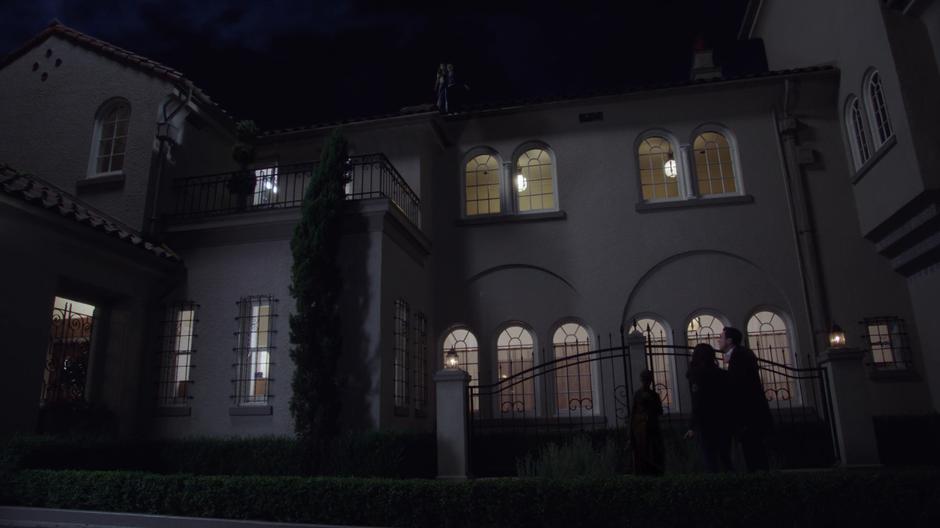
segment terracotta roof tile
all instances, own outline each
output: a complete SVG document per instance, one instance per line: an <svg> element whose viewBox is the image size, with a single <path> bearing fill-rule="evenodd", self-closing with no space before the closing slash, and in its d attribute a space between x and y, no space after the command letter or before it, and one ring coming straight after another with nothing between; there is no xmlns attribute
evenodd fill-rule
<svg viewBox="0 0 940 528"><path fill-rule="evenodd" d="M0 163L0 193L12 196L85 225L109 235L125 241L154 255L178 263L181 259L173 251L162 245L155 245L145 240L142 235L132 228L82 202L56 186L30 174L20 173L7 165Z"/></svg>

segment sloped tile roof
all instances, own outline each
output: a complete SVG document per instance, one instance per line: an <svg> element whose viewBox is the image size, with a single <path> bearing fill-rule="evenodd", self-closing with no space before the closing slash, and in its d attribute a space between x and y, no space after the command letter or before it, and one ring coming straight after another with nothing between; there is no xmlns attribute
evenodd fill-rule
<svg viewBox="0 0 940 528"><path fill-rule="evenodd" d="M3 68L39 45L53 35L59 36L79 46L107 57L115 61L148 74L165 80L176 85L182 92L191 87L194 96L202 101L230 120L231 116L215 102L202 90L196 86L180 72L160 63L81 32L73 28L68 27L54 19L45 29L14 51L0 59L0 68Z"/></svg>
<svg viewBox="0 0 940 528"><path fill-rule="evenodd" d="M165 245L157 245L146 240L139 232L85 203L54 185L32 175L18 172L7 164L0 164L0 192L14 197L99 231L122 240L155 256L174 262L181 262L180 257Z"/></svg>

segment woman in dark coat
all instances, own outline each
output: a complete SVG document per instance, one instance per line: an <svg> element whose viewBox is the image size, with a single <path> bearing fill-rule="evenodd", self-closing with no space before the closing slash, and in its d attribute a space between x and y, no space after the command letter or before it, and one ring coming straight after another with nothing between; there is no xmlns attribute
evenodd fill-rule
<svg viewBox="0 0 940 528"><path fill-rule="evenodd" d="M664 413L660 397L653 389L654 374L649 370L644 370L640 375L642 388L634 393L631 417L631 444L633 453L634 473L644 475L661 475L664 471L664 442L658 418Z"/></svg>
<svg viewBox="0 0 940 528"><path fill-rule="evenodd" d="M694 349L687 374L692 396L692 408L689 432L684 436L688 439L697 438L702 453L706 472L732 471L731 454L732 421L731 416L732 408L730 398L728 374L717 365L715 357L717 352L708 344L699 344Z"/></svg>

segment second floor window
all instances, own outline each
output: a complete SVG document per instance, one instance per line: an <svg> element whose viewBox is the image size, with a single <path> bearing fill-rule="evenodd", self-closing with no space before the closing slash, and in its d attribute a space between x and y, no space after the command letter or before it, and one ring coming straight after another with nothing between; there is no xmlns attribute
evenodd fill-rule
<svg viewBox="0 0 940 528"><path fill-rule="evenodd" d="M501 176L502 168L497 156L490 154L480 154L470 159L467 163L465 169L465 208L464 213L467 217L482 215L497 214L501 212Z"/></svg>
<svg viewBox="0 0 940 528"><path fill-rule="evenodd" d="M516 208L518 212L530 212L556 209L554 173L554 165L551 153L543 148L533 148L523 151L516 159L511 183L515 199Z"/></svg>
<svg viewBox="0 0 940 528"><path fill-rule="evenodd" d="M637 149L642 196L644 201L656 201L680 198L679 169L676 157L670 140L661 136L650 136L642 140Z"/></svg>
<svg viewBox="0 0 940 528"><path fill-rule="evenodd" d="M846 105L845 113L846 129L848 136L852 156L856 171L859 169L871 158L871 149L867 135L859 99L855 96L851 96Z"/></svg>
<svg viewBox="0 0 940 528"><path fill-rule="evenodd" d="M116 100L105 104L101 110L96 124L95 139L96 145L94 150L95 154L94 167L91 175L96 176L117 173L124 170L130 112L130 106L124 100Z"/></svg>
<svg viewBox="0 0 940 528"><path fill-rule="evenodd" d="M466 218L491 215L508 215L534 213L558 210L558 195L554 156L550 149L541 143L529 143L517 149L512 162L503 163L498 153L489 147L476 147L466 158L463 168L462 202L462 216Z"/></svg>
<svg viewBox="0 0 940 528"><path fill-rule="evenodd" d="M887 104L881 77L879 71L873 71L868 76L865 88L868 96L867 105L869 112L873 139L877 149L886 143L894 134L890 118L888 113Z"/></svg>
<svg viewBox="0 0 940 528"><path fill-rule="evenodd" d="M879 369L893 369L902 370L910 367L909 354L903 320L896 317L865 318L863 325L865 332L865 337L870 349L873 366Z"/></svg>
<svg viewBox="0 0 940 528"><path fill-rule="evenodd" d="M697 186L696 193L701 196L728 194L737 192L733 150L731 144L725 135L717 131L707 131L698 135L694 140L693 144L695 175Z"/></svg>

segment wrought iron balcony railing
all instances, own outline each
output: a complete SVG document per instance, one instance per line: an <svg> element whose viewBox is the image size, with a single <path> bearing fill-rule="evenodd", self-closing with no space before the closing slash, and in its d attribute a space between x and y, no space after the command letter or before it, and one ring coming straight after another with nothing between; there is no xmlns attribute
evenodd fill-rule
<svg viewBox="0 0 940 528"><path fill-rule="evenodd" d="M217 174L178 179L174 183L174 204L167 216L169 221L178 222L204 217L247 212L300 207L307 187L311 180L317 164L313 162L257 168L246 172L235 171ZM377 198L388 198L417 227L421 226L420 199L385 156L381 153L349 157L345 189L347 201Z"/></svg>

